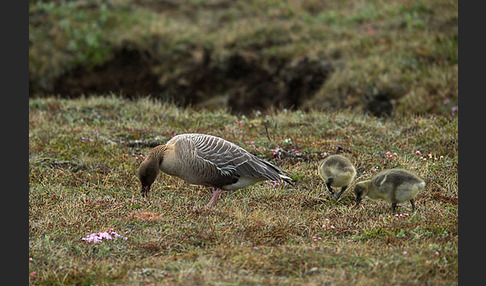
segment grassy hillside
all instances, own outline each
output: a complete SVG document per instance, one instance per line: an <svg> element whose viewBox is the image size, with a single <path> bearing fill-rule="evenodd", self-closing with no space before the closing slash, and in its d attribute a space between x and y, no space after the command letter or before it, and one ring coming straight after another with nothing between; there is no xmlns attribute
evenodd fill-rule
<svg viewBox="0 0 486 286"><path fill-rule="evenodd" d="M129 97L152 95L159 98L171 98L179 104L215 108L225 106L235 113L246 113L250 108L262 110L270 106L291 108L331 110L342 109L364 110L379 115L387 115L391 111L401 114L410 113L450 114L457 107L458 85L458 2L447 0L418 1L352 0L345 1L293 0L237 1L218 0L144 1L112 0L32 1L29 6L29 79L31 96L59 94L69 97L75 97L81 94L105 94L111 92Z"/></svg>
<svg viewBox="0 0 486 286"><path fill-rule="evenodd" d="M182 109L170 104L146 99L131 101L114 96L97 98L59 99L54 97L29 99L29 272L31 285L191 285L214 284L249 285L398 285L457 285L458 273L458 164L457 117L438 115L419 116L403 115L387 120L349 111L330 112L274 110L265 115L257 113L247 117L231 115L224 109L206 110ZM159 176L148 198L140 197L140 186L136 175L138 166L152 146L164 143L174 135L187 132L201 132L223 137L291 172L295 181L294 186L263 182L239 191L223 193L217 206L210 210L203 208L212 195L208 188L190 185L167 175ZM358 182L386 168L401 167L412 170L426 181L426 189L416 197L417 212L412 215L409 204L400 205L398 216L393 216L387 202L364 199L359 209L352 209L354 196L349 189L338 202L328 198L324 183L317 175L317 165L322 158L335 152L337 146L343 147L359 172ZM83 240L88 234L111 230L128 239L120 238L93 243Z"/></svg>

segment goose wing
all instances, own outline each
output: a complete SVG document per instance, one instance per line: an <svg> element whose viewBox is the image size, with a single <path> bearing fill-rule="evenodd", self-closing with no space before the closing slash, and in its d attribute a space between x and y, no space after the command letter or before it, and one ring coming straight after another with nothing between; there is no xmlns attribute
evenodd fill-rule
<svg viewBox="0 0 486 286"><path fill-rule="evenodd" d="M194 138L194 134L183 134L175 136L166 144L174 144L179 164L179 168L177 176L182 178L191 183L211 186L219 188L225 185L232 184L238 181L239 176L238 176L235 168L231 166L219 166L208 156L204 156L204 153L199 152L198 141Z"/></svg>
<svg viewBox="0 0 486 286"><path fill-rule="evenodd" d="M204 160L209 161L221 170L233 172L237 177L242 176L259 178L263 178L275 181L279 181L283 179L287 181L291 179L283 174L290 174L282 169L266 161L259 158L233 143L218 137L208 135L198 134L199 135L194 135L193 140L197 156Z"/></svg>

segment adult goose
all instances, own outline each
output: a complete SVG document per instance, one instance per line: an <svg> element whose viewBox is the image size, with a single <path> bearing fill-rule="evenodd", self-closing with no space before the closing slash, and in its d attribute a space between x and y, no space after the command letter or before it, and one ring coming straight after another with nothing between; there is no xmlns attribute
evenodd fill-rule
<svg viewBox="0 0 486 286"><path fill-rule="evenodd" d="M169 175L178 177L191 184L208 186L214 188L213 195L207 206L214 207L222 190L236 190L266 180L291 182L290 174L282 169L252 154L235 144L219 137L203 134L192 133L176 135L165 144L154 147L139 167L138 174L142 186L141 195L145 196L161 171Z"/></svg>

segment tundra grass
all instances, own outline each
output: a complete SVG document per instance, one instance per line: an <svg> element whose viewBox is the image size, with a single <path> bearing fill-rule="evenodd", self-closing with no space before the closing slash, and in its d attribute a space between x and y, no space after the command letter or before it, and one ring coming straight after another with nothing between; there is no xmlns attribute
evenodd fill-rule
<svg viewBox="0 0 486 286"><path fill-rule="evenodd" d="M183 75L203 62L205 51L210 51L209 65L223 69L228 58L236 54L242 54L255 59L265 70L277 70L283 68L275 63L298 62L303 59L316 60L332 65L333 71L311 99L302 106L309 109L318 108L323 110L347 107L363 109L367 102L382 93L390 94L396 105L397 113L429 113L450 114L456 111L458 100L458 1L442 0L416 1L353 0L343 1L274 1L198 1L194 0L164 1L91 0L87 1L29 1L29 78L32 89L44 94L52 94L56 80L65 73L80 66L89 69L110 61L119 49L138 50L158 64L152 70L162 82L188 80ZM215 90L213 96L224 96L225 92Z"/></svg>
<svg viewBox="0 0 486 286"><path fill-rule="evenodd" d="M53 98L29 99L29 277L31 285L169 285L351 285L458 285L458 163L457 116L404 116L386 120L348 112L321 113L278 110L249 117L237 117L224 111L195 111L148 99L129 101L113 96L72 100ZM234 142L251 152L291 172L295 181L294 186L264 182L233 192L224 192L215 208L205 209L213 191L205 187L190 185L177 178L160 174L147 198L141 197L137 173L138 166L153 145L165 143L174 134L198 132L216 135ZM335 152L337 146L343 147L359 172L358 182L386 168L400 167L415 171L428 184L416 199L417 211L412 214L410 204L400 205L396 216L391 215L391 206L383 201L363 200L359 209L351 209L354 203L353 182L338 202L329 198L324 182L317 176L317 165L322 158ZM111 230L125 237L93 243L81 239L92 233Z"/></svg>

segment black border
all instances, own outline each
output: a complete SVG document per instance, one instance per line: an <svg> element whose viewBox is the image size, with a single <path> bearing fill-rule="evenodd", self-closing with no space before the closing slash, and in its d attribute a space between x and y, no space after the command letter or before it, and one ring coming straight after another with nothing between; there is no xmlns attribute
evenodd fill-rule
<svg viewBox="0 0 486 286"><path fill-rule="evenodd" d="M28 22L28 1L11 1L1 9L0 24L2 42L1 47L1 61L0 76L2 84L1 94L3 109L1 113L2 133L2 167L2 196L3 206L1 206L3 255L6 267L2 273L6 274L3 280L12 281L19 285L28 285L29 281L28 264L28 254L29 250L28 243L29 236L28 227L28 193L29 188L28 147L28 54L29 42L28 33L29 29Z"/></svg>
<svg viewBox="0 0 486 286"><path fill-rule="evenodd" d="M468 1L460 1L459 6L459 42L458 46L459 54L459 128L459 214L459 284L466 285L474 285L481 281L484 267L483 261L484 247L482 243L486 240L483 236L484 216L482 212L484 192L482 185L484 177L484 141L482 133L484 132L485 120L483 116L485 83L484 62L484 53L486 49L484 39L484 11Z"/></svg>

